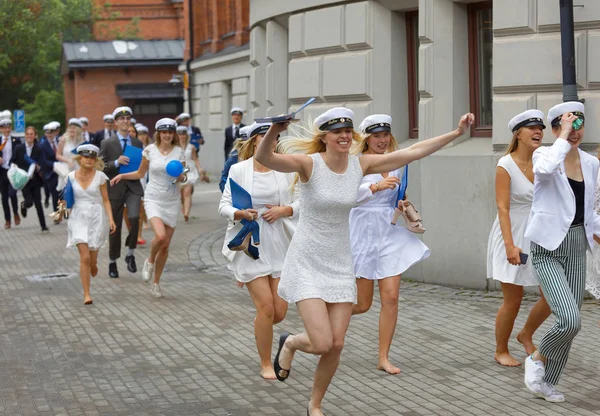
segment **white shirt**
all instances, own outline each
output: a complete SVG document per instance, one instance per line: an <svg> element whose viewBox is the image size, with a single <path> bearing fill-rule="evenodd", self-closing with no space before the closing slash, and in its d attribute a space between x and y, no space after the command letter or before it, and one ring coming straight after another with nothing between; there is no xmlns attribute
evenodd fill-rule
<svg viewBox="0 0 600 416"><path fill-rule="evenodd" d="M4 143L6 139L6 143L2 151L2 168L7 169L9 169L10 165L10 160L12 156L12 141L10 137L6 138L7 137L2 136L2 141L1 139L0 144Z"/></svg>
<svg viewBox="0 0 600 416"><path fill-rule="evenodd" d="M26 150L27 156L31 157L32 150L33 148L33 143L31 146L27 144L26 145Z"/></svg>

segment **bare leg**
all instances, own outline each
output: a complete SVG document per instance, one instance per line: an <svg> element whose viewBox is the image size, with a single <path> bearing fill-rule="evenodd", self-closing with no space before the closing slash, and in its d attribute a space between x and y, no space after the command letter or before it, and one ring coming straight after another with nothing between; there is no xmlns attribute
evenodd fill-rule
<svg viewBox="0 0 600 416"><path fill-rule="evenodd" d="M316 355L321 355L315 374L309 410L311 415L322 415L321 404L324 395L337 369L341 352L343 348L344 339L350 320L352 312L352 303L346 303L326 304L322 299L307 299L297 303L298 310L305 326L306 332L288 337L284 346L281 351L279 363L283 369L290 368L294 353L298 350Z"/></svg>
<svg viewBox="0 0 600 416"><path fill-rule="evenodd" d="M288 303L284 300L278 295L278 287L280 280L279 278L273 278L269 278L269 282L273 299L274 309L274 319L273 324L277 324L283 321L287 313L288 307Z"/></svg>
<svg viewBox="0 0 600 416"><path fill-rule="evenodd" d="M352 312L353 315L360 314L364 313L368 311L372 305L373 298L374 292L374 281L364 278L356 278L357 290L357 304L353 305Z"/></svg>
<svg viewBox="0 0 600 416"><path fill-rule="evenodd" d="M92 300L90 294L90 252L87 244L81 243L77 245L80 257L80 278L81 278L84 295L84 303L88 303Z"/></svg>
<svg viewBox="0 0 600 416"><path fill-rule="evenodd" d="M398 315L398 302L401 277L402 276L398 275L379 280L378 282L381 300L381 308L379 320L379 350L378 369L386 372L390 374L400 374L401 369L391 364L389 360L389 352L395 331Z"/></svg>
<svg viewBox="0 0 600 416"><path fill-rule="evenodd" d="M191 210L192 204L192 193L193 185L187 185L182 188L181 193L182 191L183 212L184 218L186 222L189 220L189 215Z"/></svg>
<svg viewBox="0 0 600 416"><path fill-rule="evenodd" d="M166 238L164 243L162 247L156 257L156 260L154 272L154 284L159 284L160 279L165 265L167 261L168 257L170 243L175 230L175 229L165 225L166 234Z"/></svg>
<svg viewBox="0 0 600 416"><path fill-rule="evenodd" d="M142 232L144 222L146 221L144 205L142 200L142 202L140 205L139 225L138 237L138 241L142 240L143 239Z"/></svg>
<svg viewBox="0 0 600 416"><path fill-rule="evenodd" d="M508 349L508 342L513 329L514 323L519 311L523 295L523 287L512 284L505 283L501 283L504 299L502 304L497 314L496 321L496 350L494 358L498 363L504 366L516 367L522 364L511 356Z"/></svg>
<svg viewBox="0 0 600 416"><path fill-rule="evenodd" d="M97 275L98 271L97 263L97 259L99 251L97 250L93 250L95 251L90 251L90 273L93 278Z"/></svg>
<svg viewBox="0 0 600 416"><path fill-rule="evenodd" d="M274 304L268 276L261 276L245 284L253 300L257 313L254 322L255 339L260 359L261 375L264 379L275 380L276 378L271 359L271 352L273 340Z"/></svg>
<svg viewBox="0 0 600 416"><path fill-rule="evenodd" d="M551 314L551 310L540 288L540 299L535 303L530 312L523 328L517 336L517 340L523 345L528 355L532 354L537 349L533 342L532 337L535 332Z"/></svg>
<svg viewBox="0 0 600 416"><path fill-rule="evenodd" d="M167 237L166 228L163 222L158 217L154 217L150 219L150 223L154 232L154 236L151 243L151 251L148 260L150 264L154 264L158 253L163 247L165 245Z"/></svg>

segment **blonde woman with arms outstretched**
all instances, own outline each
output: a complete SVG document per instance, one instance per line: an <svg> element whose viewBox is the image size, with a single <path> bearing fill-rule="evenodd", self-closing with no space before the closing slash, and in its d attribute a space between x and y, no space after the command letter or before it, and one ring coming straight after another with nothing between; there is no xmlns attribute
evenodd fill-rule
<svg viewBox="0 0 600 416"><path fill-rule="evenodd" d="M389 172L414 161L430 155L466 132L474 118L471 113L462 117L456 130L438 137L420 142L408 148L384 155L365 155L360 158L349 154L351 146L359 137L353 127L353 111L341 107L329 110L317 117L312 127L313 138L297 139L289 145L305 154L275 154L273 144L281 132L287 128L287 124L276 124L271 127L258 147L255 159L262 165L281 172L297 172L300 180L300 219L284 263L278 293L287 303L296 303L307 332L295 335L284 333L279 340L279 348L273 364L277 378L283 382L290 374L293 357L297 350L321 356L314 377L312 393L306 414L313 416L323 415L321 404L328 387L337 369L352 311L357 295L349 233L349 212L356 204L360 183L365 174Z"/></svg>

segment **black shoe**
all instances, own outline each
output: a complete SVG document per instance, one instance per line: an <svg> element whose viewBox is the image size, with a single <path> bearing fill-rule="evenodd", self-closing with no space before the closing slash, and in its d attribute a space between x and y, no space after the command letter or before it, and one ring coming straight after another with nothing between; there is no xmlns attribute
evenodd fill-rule
<svg viewBox="0 0 600 416"><path fill-rule="evenodd" d="M49 200L45 200L44 204L45 208L48 208L49 206Z"/></svg>
<svg viewBox="0 0 600 416"><path fill-rule="evenodd" d="M280 335L279 343L279 347L273 363L276 376L278 380L283 382L288 378L292 368L288 369L284 369L280 366L279 361L279 357L282 349L286 340L291 334L286 332L285 332Z"/></svg>
<svg viewBox="0 0 600 416"><path fill-rule="evenodd" d="M20 205L20 212L22 217L25 218L27 217L27 207L26 209L25 204L23 200Z"/></svg>
<svg viewBox="0 0 600 416"><path fill-rule="evenodd" d="M119 275L116 262L114 263L109 263L109 276L112 278L119 278Z"/></svg>
<svg viewBox="0 0 600 416"><path fill-rule="evenodd" d="M49 229L47 227L43 227L45 228L42 228L41 232L44 233L49 233Z"/></svg>
<svg viewBox="0 0 600 416"><path fill-rule="evenodd" d="M125 259L127 266L128 271L132 273L136 273L137 271L137 269L134 255L127 255L125 258Z"/></svg>

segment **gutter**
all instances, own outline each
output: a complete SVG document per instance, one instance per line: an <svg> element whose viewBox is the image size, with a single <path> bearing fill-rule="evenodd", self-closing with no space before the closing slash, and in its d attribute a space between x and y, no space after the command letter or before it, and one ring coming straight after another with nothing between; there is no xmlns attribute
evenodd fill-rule
<svg viewBox="0 0 600 416"><path fill-rule="evenodd" d="M189 14L188 18L189 32L190 50L190 54L189 58L186 62L187 81L188 111L193 124L193 115L192 94L191 71L191 64L194 59L194 32L193 5L193 0L188 0L188 6Z"/></svg>

